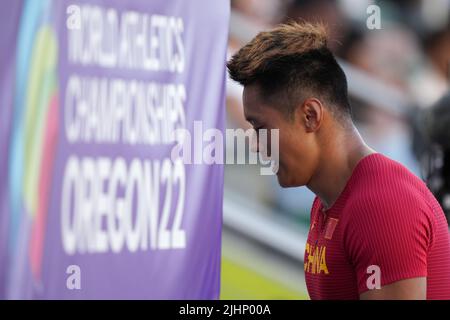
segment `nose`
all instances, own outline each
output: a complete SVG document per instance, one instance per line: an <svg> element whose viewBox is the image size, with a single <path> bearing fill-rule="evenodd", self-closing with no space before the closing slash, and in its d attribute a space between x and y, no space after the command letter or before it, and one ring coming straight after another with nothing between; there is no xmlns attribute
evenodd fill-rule
<svg viewBox="0 0 450 320"><path fill-rule="evenodd" d="M252 130L252 134L250 138L250 151L255 153L259 153L260 152L259 139L257 130Z"/></svg>
<svg viewBox="0 0 450 320"><path fill-rule="evenodd" d="M268 154L267 153L267 149L268 145L266 145L268 142L267 133L266 133L263 128L261 133L259 130L253 130L250 141L250 151L256 153L258 153L263 161L265 161L269 160ZM262 138L260 137L260 133L262 134Z"/></svg>

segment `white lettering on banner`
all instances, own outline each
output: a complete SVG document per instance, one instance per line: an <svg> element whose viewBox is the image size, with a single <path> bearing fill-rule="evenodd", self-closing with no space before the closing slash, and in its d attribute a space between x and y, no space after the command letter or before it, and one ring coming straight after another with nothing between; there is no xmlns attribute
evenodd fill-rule
<svg viewBox="0 0 450 320"><path fill-rule="evenodd" d="M68 159L63 180L61 214L61 231L64 249L67 254L84 253L121 252L125 248L130 252L149 250L180 249L186 247L186 235L181 226L183 218L185 191L185 169L181 160L173 162L169 159L151 161L134 159L127 165L124 159L118 158L113 161L108 158L84 158L80 160L73 156Z"/></svg>
<svg viewBox="0 0 450 320"><path fill-rule="evenodd" d="M85 65L96 65L106 68L123 68L147 71L166 71L179 74L183 73L185 66L185 51L183 41L184 24L182 19L178 17L153 14L153 15L132 11L125 11L119 15L116 10L111 8L107 9L101 7L89 5L81 5L77 11L80 20L78 28L68 28L68 56L71 63ZM68 16L67 25L73 25L73 16Z"/></svg>
<svg viewBox="0 0 450 320"><path fill-rule="evenodd" d="M123 143L131 145L139 144L156 145L170 144L176 142L174 133L177 129L186 128L186 119L184 107L186 97L186 91L183 84L161 84L154 82L145 82L133 80L129 81L121 79L89 78L72 75L68 80L65 98L64 113L65 134L69 143Z"/></svg>
<svg viewBox="0 0 450 320"><path fill-rule="evenodd" d="M184 21L179 17L120 10L87 4L77 5L71 4L66 8L67 52L66 61L69 72L63 88L63 131L69 148L74 145L160 146L174 145L177 141L175 131L186 128L185 105L187 98L183 74L185 70ZM182 226L185 203L186 176L184 163L179 159L140 159L141 149L136 149L136 155L130 154L132 160L128 161L121 157L111 158L100 154L92 147L94 155L71 154L66 160L62 184L60 215L61 238L64 251L69 255L91 253L180 249L186 248L186 233ZM164 75L164 84L160 79L159 75Z"/></svg>

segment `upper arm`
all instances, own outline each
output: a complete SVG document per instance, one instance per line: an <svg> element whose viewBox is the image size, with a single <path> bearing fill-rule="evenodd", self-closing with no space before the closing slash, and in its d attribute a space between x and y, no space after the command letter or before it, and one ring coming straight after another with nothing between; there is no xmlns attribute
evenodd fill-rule
<svg viewBox="0 0 450 320"><path fill-rule="evenodd" d="M348 258L354 269L357 281L358 289L361 298L370 299L374 298L385 299L413 299L426 297L427 255L431 240L432 226L424 209L416 202L408 201L401 197L394 198L387 196L383 198L374 199L356 207L346 225L344 245ZM372 289L370 282L375 269L379 272L379 284L382 289Z"/></svg>
<svg viewBox="0 0 450 320"><path fill-rule="evenodd" d="M419 278L414 278L402 280L393 283L382 287L379 289L375 289L366 291L360 294L360 299L363 300L426 300L426 277L417 277Z"/></svg>

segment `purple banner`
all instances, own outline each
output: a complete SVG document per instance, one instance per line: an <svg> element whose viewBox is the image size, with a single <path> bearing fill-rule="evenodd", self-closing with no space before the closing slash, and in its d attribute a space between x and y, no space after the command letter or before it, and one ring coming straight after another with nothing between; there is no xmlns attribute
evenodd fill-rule
<svg viewBox="0 0 450 320"><path fill-rule="evenodd" d="M215 299L219 298L223 179L223 165L185 164L170 153L178 141L176 129L193 131L194 121L202 121L203 128L224 129L224 81L229 12L229 1L174 0L30 1L15 2L0 14L1 39L0 138L0 298L17 299Z"/></svg>

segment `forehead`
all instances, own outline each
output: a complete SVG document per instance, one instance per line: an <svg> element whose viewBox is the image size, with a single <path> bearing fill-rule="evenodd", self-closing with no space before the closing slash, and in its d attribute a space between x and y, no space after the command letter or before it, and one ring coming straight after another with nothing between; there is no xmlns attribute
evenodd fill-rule
<svg viewBox="0 0 450 320"><path fill-rule="evenodd" d="M244 114L247 120L261 118L263 113L264 113L265 105L261 96L259 87L254 84L244 86L243 95Z"/></svg>

